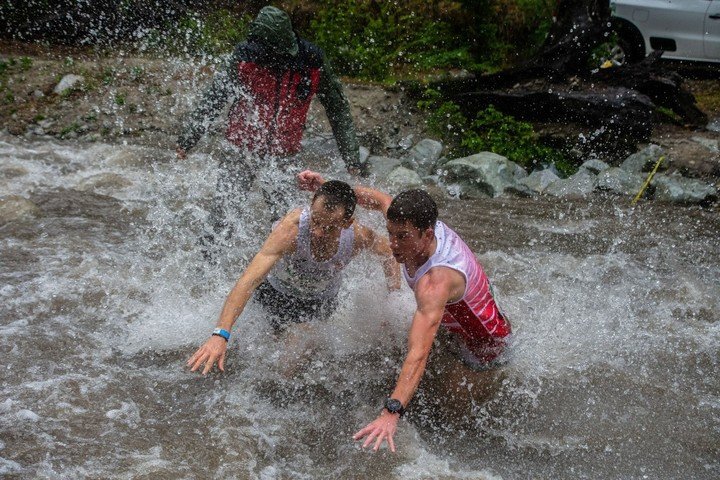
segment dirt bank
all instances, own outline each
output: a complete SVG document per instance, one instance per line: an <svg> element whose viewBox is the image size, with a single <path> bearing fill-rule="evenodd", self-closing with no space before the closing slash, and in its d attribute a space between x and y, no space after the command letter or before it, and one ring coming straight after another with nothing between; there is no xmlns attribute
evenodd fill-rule
<svg viewBox="0 0 720 480"><path fill-rule="evenodd" d="M172 150L176 136L186 114L194 103L197 93L203 89L211 76L212 65L208 63L130 56L121 51L100 54L74 49L54 48L50 50L34 45L0 44L0 86L0 128L14 135L49 135L57 138L112 142L122 141L159 146ZM378 155L399 156L403 147L427 136L423 114L401 89L386 89L376 85L361 84L345 79L346 90L362 144ZM678 125L663 125L655 129L652 141L666 148L674 166L690 177L720 177L720 153L717 148L720 132L705 130L697 131ZM712 79L688 80L688 86L698 98L700 107L717 123L720 116L720 81ZM309 116L307 135L329 134L330 130L322 108L315 102ZM81 77L70 89L58 94L53 91L67 74ZM219 134L223 123L218 121L213 130Z"/></svg>

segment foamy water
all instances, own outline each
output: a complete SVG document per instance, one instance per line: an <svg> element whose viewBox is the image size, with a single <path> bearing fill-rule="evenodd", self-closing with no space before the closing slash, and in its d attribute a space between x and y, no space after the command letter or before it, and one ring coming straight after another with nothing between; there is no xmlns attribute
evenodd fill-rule
<svg viewBox="0 0 720 480"><path fill-rule="evenodd" d="M338 312L327 322L311 325L295 338L275 338L260 307L251 303L235 327L225 374L197 375L184 370L184 361L210 334L226 294L269 230L259 198L252 198L234 243L218 267L204 264L197 245L215 183L214 159L194 154L185 162L175 161L171 152L138 146L27 141L0 136L0 196L23 196L38 208L26 217L2 211L3 218L14 218L0 227L0 353L0 476L11 478L440 478L481 479L548 478L717 478L720 474L720 381L717 374L720 343L720 222L716 210L646 205L630 210L627 200L598 200L589 204L512 198L470 202L440 198L441 216L464 237L479 256L515 329L509 364L489 380L494 386L483 391L476 378L465 378L455 393L443 389L445 357L434 352L428 375L397 435L398 454L362 452L350 435L376 416L398 373L414 301L408 289L387 295L378 262L370 256L359 257L348 270ZM382 231L382 220L364 211L359 218ZM294 355L303 360L292 370Z"/></svg>

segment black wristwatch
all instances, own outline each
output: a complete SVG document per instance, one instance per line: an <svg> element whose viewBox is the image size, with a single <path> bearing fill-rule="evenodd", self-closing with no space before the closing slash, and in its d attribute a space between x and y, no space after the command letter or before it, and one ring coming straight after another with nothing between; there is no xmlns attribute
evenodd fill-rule
<svg viewBox="0 0 720 480"><path fill-rule="evenodd" d="M400 401L392 398L387 398L384 403L384 407L388 412L393 413L398 413L401 417L405 413L405 409Z"/></svg>

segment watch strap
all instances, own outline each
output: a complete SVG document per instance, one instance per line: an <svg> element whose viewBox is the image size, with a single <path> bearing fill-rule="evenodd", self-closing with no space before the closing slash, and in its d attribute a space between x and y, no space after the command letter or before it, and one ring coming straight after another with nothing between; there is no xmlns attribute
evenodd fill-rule
<svg viewBox="0 0 720 480"><path fill-rule="evenodd" d="M224 329L218 328L217 328L213 331L212 335L215 336L219 336L223 338L227 341L229 341L230 336L230 332Z"/></svg>

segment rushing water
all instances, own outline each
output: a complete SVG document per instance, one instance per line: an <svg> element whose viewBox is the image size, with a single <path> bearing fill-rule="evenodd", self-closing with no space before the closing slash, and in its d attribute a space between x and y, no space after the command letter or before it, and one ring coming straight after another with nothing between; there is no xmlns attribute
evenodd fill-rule
<svg viewBox="0 0 720 480"><path fill-rule="evenodd" d="M352 433L376 416L398 373L414 301L408 290L386 295L377 260L364 256L349 268L339 311L329 320L291 338L275 338L259 307L251 303L235 328L225 374L196 375L185 370L184 361L209 335L226 294L269 229L258 199L243 222L235 244L217 268L203 263L197 244L214 186L214 162L204 154L193 155L185 162L174 161L170 152L146 147L30 141L0 136L0 196L21 196L35 204L35 213L0 225L0 475L4 478L410 478L514 479L519 478L686 478L720 478L720 379L717 374L720 330L720 221L717 210L646 204L631 210L626 199L567 202L512 198L472 201L441 199L441 217L464 236L482 261L515 328L511 361L498 372L447 386L449 357L436 350L421 389L396 438L398 453L362 451L351 439ZM381 230L382 220L364 211L360 218ZM18 217L6 201L3 215Z"/></svg>

